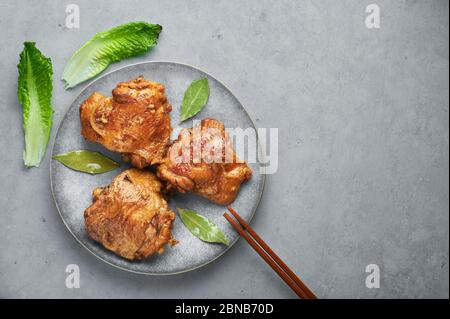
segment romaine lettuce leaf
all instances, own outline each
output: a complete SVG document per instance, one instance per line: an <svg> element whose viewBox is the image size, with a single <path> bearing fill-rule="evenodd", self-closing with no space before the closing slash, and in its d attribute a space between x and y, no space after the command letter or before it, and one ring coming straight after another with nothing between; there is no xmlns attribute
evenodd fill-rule
<svg viewBox="0 0 450 319"><path fill-rule="evenodd" d="M25 42L23 50L20 55L20 60L18 66L18 99L23 108L23 126L25 138L25 147L23 155L24 163L27 167L33 166L38 167L44 155L49 140L52 124L52 120L53 110L51 105L52 91L52 75L53 75L51 59L44 56L36 47L34 42Z"/></svg>
<svg viewBox="0 0 450 319"><path fill-rule="evenodd" d="M107 68L109 64L129 57L145 53L156 45L159 34L163 28L159 25L142 22L132 22L130 23L118 26L103 32L98 33L75 52L68 62L63 72L62 78L65 82L66 89L71 88L97 75Z"/></svg>

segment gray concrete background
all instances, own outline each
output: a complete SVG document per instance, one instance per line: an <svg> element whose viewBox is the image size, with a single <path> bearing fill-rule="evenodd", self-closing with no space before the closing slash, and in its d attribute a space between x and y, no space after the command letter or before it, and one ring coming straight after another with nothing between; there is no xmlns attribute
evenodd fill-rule
<svg viewBox="0 0 450 319"><path fill-rule="evenodd" d="M24 41L33 40L44 54L52 58L54 70L54 123L56 128L69 105L84 85L65 91L59 79L66 61L76 49L98 31L133 20L142 20L162 24L164 29L157 47L148 55L114 64L108 71L130 63L151 60L170 60L191 64L207 71L226 84L242 102L258 127L279 127L279 168L276 174L268 176L266 192L252 225L321 298L449 297L449 178L449 46L449 3L444 1L232 1L90 1L2 1L0 5L1 52L0 119L2 178L0 185L0 297L50 297L79 298L83 297L192 298L290 298L295 296L266 264L242 240L219 260L200 270L172 277L146 277L117 270L98 260L76 243L62 223L53 203L49 185L49 151L40 168L26 169L22 163L23 138L20 108L16 97L17 61ZM365 27L365 6L373 2L381 7L381 29L371 31ZM79 264L81 272L81 289L65 289L65 266L72 263ZM365 285L365 266L372 263L379 264L381 271L381 288L368 290ZM65 6L76 2L81 8L81 29L65 28Z"/></svg>

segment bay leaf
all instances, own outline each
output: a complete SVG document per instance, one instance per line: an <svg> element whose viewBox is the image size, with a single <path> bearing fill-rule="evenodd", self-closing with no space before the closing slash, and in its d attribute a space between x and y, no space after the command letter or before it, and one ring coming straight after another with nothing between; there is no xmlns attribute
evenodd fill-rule
<svg viewBox="0 0 450 319"><path fill-rule="evenodd" d="M77 171L84 172L92 174L99 174L107 172L115 169L121 166L119 164L106 156L100 153L92 151L86 150L77 150L75 151L71 151L63 154L59 154L52 157L54 159L58 161L67 167Z"/></svg>
<svg viewBox="0 0 450 319"><path fill-rule="evenodd" d="M203 241L207 242L216 243L222 243L228 246L229 242L227 238L217 226L217 225L207 218L197 213L196 211L192 210L177 208L180 217L183 223L191 233Z"/></svg>
<svg viewBox="0 0 450 319"><path fill-rule="evenodd" d="M207 102L209 97L209 86L207 78L203 78L192 82L189 86L185 92L182 103L181 110L181 121L185 121L195 115L203 109Z"/></svg>

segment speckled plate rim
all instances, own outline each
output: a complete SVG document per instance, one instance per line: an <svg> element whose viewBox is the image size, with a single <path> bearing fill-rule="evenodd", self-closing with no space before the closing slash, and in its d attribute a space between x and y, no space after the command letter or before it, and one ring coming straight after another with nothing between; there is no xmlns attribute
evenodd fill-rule
<svg viewBox="0 0 450 319"><path fill-rule="evenodd" d="M228 247L215 257L203 263L187 269L180 271L164 273L156 273L137 271L114 264L98 255L87 246L74 234L61 213L58 205L56 199L53 186L52 171L52 166L50 162L49 169L50 185L53 201L60 217L63 223L70 233L80 245L100 260L113 267L128 272L142 275L155 276L165 276L181 274L196 270L206 266L212 263L221 257L233 247L240 238L240 235L228 245ZM111 74L133 66L148 64L174 64L192 68L201 72L214 79L220 84L239 102L239 106L249 119L252 125L255 130L257 143L259 152L261 152L260 139L255 125L252 119L242 104L227 86L209 73L197 67L187 64L178 62L161 60L154 61L147 61L130 64L108 72L102 75L85 85L78 95L73 100L60 122L56 131L50 153L50 160L51 162L57 137L61 126L68 114L70 108L79 97L94 83ZM266 177L265 172L265 168L263 165L259 165L262 177L262 187L254 207L250 215L248 222L250 223L254 216L260 204L265 188L265 181ZM265 162L264 159L265 155L260 153L262 160L258 162Z"/></svg>

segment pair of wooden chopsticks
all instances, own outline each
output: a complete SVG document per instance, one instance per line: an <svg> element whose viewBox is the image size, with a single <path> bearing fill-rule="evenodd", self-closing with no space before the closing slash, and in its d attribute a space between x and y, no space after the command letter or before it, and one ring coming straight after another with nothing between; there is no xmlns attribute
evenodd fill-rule
<svg viewBox="0 0 450 319"><path fill-rule="evenodd" d="M226 212L223 215L233 227L252 247L270 266L299 297L303 299L314 299L318 298L314 294L298 277L275 253L262 239L242 218L233 208L227 207L231 214L237 219L238 223Z"/></svg>

